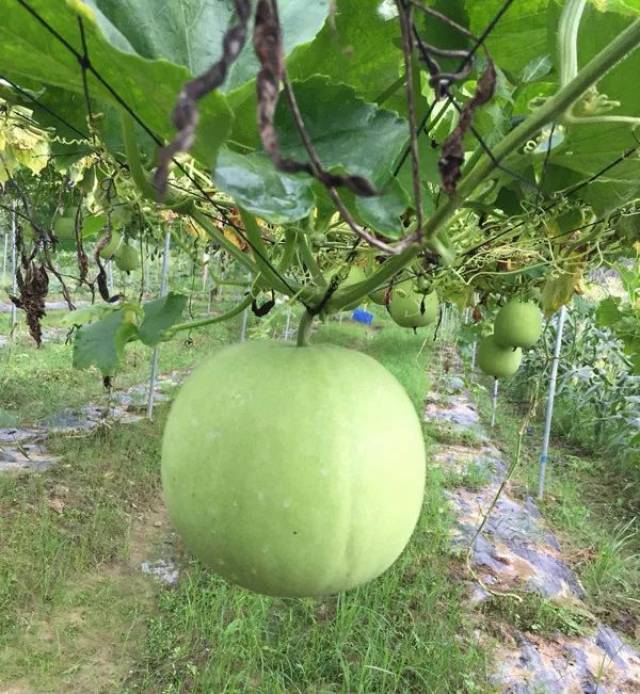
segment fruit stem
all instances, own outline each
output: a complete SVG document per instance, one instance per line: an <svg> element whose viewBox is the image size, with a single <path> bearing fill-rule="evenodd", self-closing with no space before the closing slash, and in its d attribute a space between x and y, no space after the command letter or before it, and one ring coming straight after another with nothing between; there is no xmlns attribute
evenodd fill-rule
<svg viewBox="0 0 640 694"><path fill-rule="evenodd" d="M302 316L299 326L297 336L297 347L303 347L308 345L310 332L314 317L307 309Z"/></svg>

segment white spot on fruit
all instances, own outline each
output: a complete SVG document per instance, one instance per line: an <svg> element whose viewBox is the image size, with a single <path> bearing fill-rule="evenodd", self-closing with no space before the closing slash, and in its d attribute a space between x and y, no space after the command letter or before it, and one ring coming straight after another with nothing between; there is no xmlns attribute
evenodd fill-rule
<svg viewBox="0 0 640 694"><path fill-rule="evenodd" d="M224 566L225 564L225 563L224 559L220 558L217 559L217 564L220 566Z"/></svg>
<svg viewBox="0 0 640 694"><path fill-rule="evenodd" d="M254 567L253 569L252 567L251 572L253 575L257 575L257 571Z"/></svg>
<svg viewBox="0 0 640 694"><path fill-rule="evenodd" d="M320 475L324 477L328 476L328 472L327 468L321 468L319 472L320 472Z"/></svg>
<svg viewBox="0 0 640 694"><path fill-rule="evenodd" d="M257 492L257 496L260 501L263 501L265 496L264 492L260 490L260 491Z"/></svg>
<svg viewBox="0 0 640 694"><path fill-rule="evenodd" d="M282 505L284 509L285 508L289 508L291 505L291 499L288 499L288 498L284 500Z"/></svg>

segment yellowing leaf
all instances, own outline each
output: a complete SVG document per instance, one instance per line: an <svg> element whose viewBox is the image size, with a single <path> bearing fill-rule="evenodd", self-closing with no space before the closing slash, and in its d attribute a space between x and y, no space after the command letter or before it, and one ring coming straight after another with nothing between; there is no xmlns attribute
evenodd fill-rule
<svg viewBox="0 0 640 694"><path fill-rule="evenodd" d="M556 312L560 307L569 303L581 278L582 272L578 273L566 273L548 278L542 290L542 305L545 316L549 316Z"/></svg>

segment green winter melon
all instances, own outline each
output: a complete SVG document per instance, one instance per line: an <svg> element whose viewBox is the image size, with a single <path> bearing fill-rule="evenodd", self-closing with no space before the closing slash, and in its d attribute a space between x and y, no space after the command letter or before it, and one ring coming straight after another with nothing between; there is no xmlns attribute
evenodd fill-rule
<svg viewBox="0 0 640 694"><path fill-rule="evenodd" d="M375 360L361 353L330 345L299 347L273 342L251 342L223 348L204 362L184 384L171 408L164 434L162 454L162 483L168 511L183 541L196 557L228 580L256 592L277 596L315 596L347 590L376 578L394 562L408 542L420 514L425 480L425 451L420 422L411 401L398 381Z"/></svg>
<svg viewBox="0 0 640 694"><path fill-rule="evenodd" d="M124 272L130 272L138 268L140 264L138 253L135 249L126 242L121 244L114 256L115 263L118 268L119 269Z"/></svg>
<svg viewBox="0 0 640 694"><path fill-rule="evenodd" d="M75 214L72 216L61 216L56 218L53 225L53 230L57 239L61 241L66 241L75 240L76 237L75 232L76 217Z"/></svg>
<svg viewBox="0 0 640 694"><path fill-rule="evenodd" d="M536 344L542 333L542 314L537 305L531 302L522 302L513 300L504 305L497 314L494 325L494 332L496 343L503 347L513 347L530 348Z"/></svg>
<svg viewBox="0 0 640 694"><path fill-rule="evenodd" d="M412 282L407 281L395 286L392 290L388 308L390 314L395 323L403 327L417 328L426 326L436 321L439 308L438 297L435 291L425 295L415 290Z"/></svg>
<svg viewBox="0 0 640 694"><path fill-rule="evenodd" d="M477 360L478 366L485 374L499 378L508 378L514 375L517 371L520 365L522 358L522 351L520 348L502 347L495 342L494 335L489 335L478 342L477 353Z"/></svg>
<svg viewBox="0 0 640 694"><path fill-rule="evenodd" d="M105 259L109 259L113 257L118 250L120 246L121 240L121 235L117 230L113 229L111 231L111 237L108 243L101 249L99 253L100 257Z"/></svg>

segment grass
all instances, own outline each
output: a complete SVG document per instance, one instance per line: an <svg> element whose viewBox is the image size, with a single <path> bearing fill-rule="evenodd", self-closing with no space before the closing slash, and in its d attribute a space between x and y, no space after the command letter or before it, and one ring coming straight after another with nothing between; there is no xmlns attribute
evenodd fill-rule
<svg viewBox="0 0 640 694"><path fill-rule="evenodd" d="M483 440L479 433L470 428L466 428L448 423L438 422L424 422L425 429L430 438L442 445L457 445L472 448L480 448L483 444Z"/></svg>
<svg viewBox="0 0 640 694"><path fill-rule="evenodd" d="M491 596L481 604L481 612L488 616L510 624L521 631L538 634L544 636L550 637L559 632L568 636L583 636L593 630L596 620L582 607L571 602L550 600L536 593L521 593L519 601L510 596Z"/></svg>
<svg viewBox="0 0 640 694"><path fill-rule="evenodd" d="M103 430L84 438L59 438L51 441L51 449L67 462L46 474L17 477L0 475L0 674L9 681L27 678L35 691L65 691L68 669L91 658L96 643L110 644L126 635L131 629L145 601L144 581L137 571L127 570L126 560L129 555L132 523L135 517L158 499L158 441L162 424L160 420L153 424L146 422L112 430ZM116 643L115 651L125 644Z"/></svg>
<svg viewBox="0 0 640 694"><path fill-rule="evenodd" d="M107 400L99 372L95 369L80 371L71 368L72 347L59 342L45 342L39 350L23 326L19 325L14 344L0 349L0 426L14 426L19 423L23 425L45 418L65 408L78 407L88 402L102 402ZM214 347L224 343L240 332L240 318L225 324L209 326L198 331L191 336L192 342L187 345L183 337L161 345L159 367L161 372L185 368L196 363ZM127 346L122 366L114 380L115 388L123 388L146 381L149 376L151 351L140 343L133 343ZM50 326L59 327L64 312L55 312L47 319Z"/></svg>
<svg viewBox="0 0 640 694"><path fill-rule="evenodd" d="M560 538L564 554L585 587L588 607L597 616L636 642L640 641L640 524L625 495L626 477L613 475L607 460L574 449L561 438L552 438L546 480L545 500L541 504L542 512ZM524 439L521 464L514 474L513 490L524 496L535 496L537 492L538 459L542 438L542 421L533 421ZM517 445L518 433L524 413L507 399L508 389L504 388L499 403L494 437L509 457L513 456ZM488 389L477 388L477 398L484 421L489 421L491 404Z"/></svg>
<svg viewBox="0 0 640 694"><path fill-rule="evenodd" d="M477 641L449 545L450 516L444 500L442 471L430 470L421 520L408 549L383 577L353 592L321 600L275 599L258 596L219 580L187 556L180 554L181 581L175 589L162 587L139 573L140 560L165 556L166 521L159 513L159 446L165 409L160 407L156 421L105 429L83 438L60 437L51 441L52 452L63 456L65 462L46 474L0 479L0 687L20 686L27 691L217 692L254 690L264 692L486 692L487 651ZM403 383L419 410L428 384L421 337L389 326L379 333L347 322L320 327L314 339L360 347L383 362ZM38 413L54 411L63 403L74 402L73 384L76 377L54 348L29 352L32 361L21 359L17 348L10 358L14 371L1 377L15 395L22 387L34 389L43 400ZM225 338L216 332L197 334L192 360ZM45 388L49 373L46 363L53 364L63 391ZM177 359L181 346L164 346L164 359ZM27 411L26 396L13 409L23 416ZM127 377L133 381L139 372L127 361ZM42 374L43 383L31 383L28 372ZM78 386L86 396L91 390L82 381Z"/></svg>
<svg viewBox="0 0 640 694"><path fill-rule="evenodd" d="M461 472L451 470L447 471L444 484L448 487L464 487L472 491L480 490L487 485L491 478L491 470L487 468L487 463L472 462L465 467Z"/></svg>

